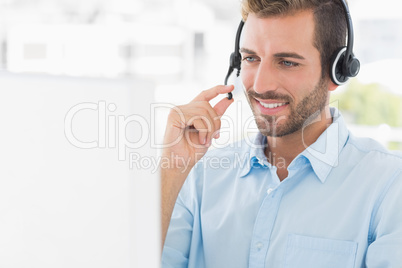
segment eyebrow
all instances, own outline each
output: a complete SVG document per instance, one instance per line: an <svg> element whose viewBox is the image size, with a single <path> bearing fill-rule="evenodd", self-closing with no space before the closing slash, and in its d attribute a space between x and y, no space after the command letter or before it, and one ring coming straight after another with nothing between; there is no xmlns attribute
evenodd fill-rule
<svg viewBox="0 0 402 268"><path fill-rule="evenodd" d="M296 53L292 52L282 52L274 54L274 57L279 58L294 58L304 60L306 59L302 56ZM246 53L251 55L255 55L258 54L254 51L250 49L246 48L241 48L240 51L240 53Z"/></svg>
<svg viewBox="0 0 402 268"><path fill-rule="evenodd" d="M278 53L274 54L274 57L281 58L294 58L304 60L306 59L302 56L296 53L290 52L281 52L283 53Z"/></svg>
<svg viewBox="0 0 402 268"><path fill-rule="evenodd" d="M253 55L254 55L258 54L254 51L250 49L245 48L241 48L240 51L240 53L245 53Z"/></svg>

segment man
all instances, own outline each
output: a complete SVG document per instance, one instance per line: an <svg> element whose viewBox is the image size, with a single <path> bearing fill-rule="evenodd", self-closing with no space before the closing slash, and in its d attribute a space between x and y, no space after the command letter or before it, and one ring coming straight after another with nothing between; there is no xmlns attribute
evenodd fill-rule
<svg viewBox="0 0 402 268"><path fill-rule="evenodd" d="M329 92L338 88L329 77L330 58L336 49L344 45L346 32L345 15L339 0L242 0L242 13L245 23L242 35L241 53L242 59L241 77L247 97L260 132L252 144L243 141L223 149L207 151L213 138L219 138L220 118L233 101L225 98L212 107L209 103L215 96L233 91L233 86L217 86L203 92L188 104L173 109L169 115L165 138L164 158L183 159L161 169L162 195L162 238L166 236L162 259L163 267L312 267L402 267L402 159L390 153L372 140L356 138L348 132L342 117L336 109L329 107ZM215 169L211 161L217 159L227 164Z"/></svg>

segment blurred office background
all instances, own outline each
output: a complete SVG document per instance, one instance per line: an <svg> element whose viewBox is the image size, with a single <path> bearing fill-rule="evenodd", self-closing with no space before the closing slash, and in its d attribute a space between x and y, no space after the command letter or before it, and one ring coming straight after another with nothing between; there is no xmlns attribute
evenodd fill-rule
<svg viewBox="0 0 402 268"><path fill-rule="evenodd" d="M234 45L234 37L239 19L239 0L214 0L114 0L56 0L1 0L0 5L0 69L4 72L62 77L82 77L116 79L130 78L150 81L150 87L141 91L152 91L157 102L180 104L189 101L200 91L222 83L228 67L228 59ZM355 52L362 64L359 76L333 94L333 101L338 100L337 106L342 110L356 135L370 135L392 149L402 149L402 115L401 100L402 90L398 82L398 70L402 60L402 17L396 0L384 0L380 5L377 1L349 0L355 31ZM229 109L228 115L238 117L237 110L242 109L242 124L234 126L236 133L227 138L224 142L241 138L245 123L251 115L246 103L241 102ZM158 117L162 126L167 113L159 112ZM239 101L244 99L239 88L235 95ZM161 133L156 138L161 140Z"/></svg>
<svg viewBox="0 0 402 268"><path fill-rule="evenodd" d="M133 195L142 197L134 200L138 203L150 196L154 198L157 193L157 185L144 179L130 180L112 179L115 168L121 170L128 167L128 160L118 159L115 146L108 144L92 149L81 149L69 144L61 133L66 114L73 105L84 102L97 103L102 100L118 105L118 111L108 110L109 117L132 114L148 108L151 103L161 103L153 114L154 143L160 144L169 104L182 104L189 101L202 90L222 84L228 68L229 55L234 50L234 38L240 17L239 0L0 0L0 86L2 110L2 162L6 167L1 175L2 201L0 207L0 267L143 267L137 259L154 259L145 267L157 267L158 252L149 250L157 244L157 230L138 253L138 244L133 245L126 236L135 222L138 229L145 228L146 223L136 221L138 215L152 214L149 219L157 220L157 200L132 207ZM359 136L369 136L378 140L390 149L402 151L402 89L399 82L399 68L402 64L402 18L397 0L349 0L355 31L355 52L362 64L360 75L336 91L331 102L341 109L354 133ZM89 180L78 180L61 184L49 177L44 180L35 161L41 156L43 168L54 158L49 148L41 150L38 140L29 140L22 133L27 134L45 143L54 136L59 135L55 145L73 153L70 158L63 158L64 162L80 162L83 169L90 167L104 170ZM220 146L249 134L244 129L253 129L252 117L238 82L232 78L231 82L237 85L235 97L238 101L229 108L223 127L229 129L214 146ZM7 140L20 137L19 151ZM98 164L85 165L85 159L101 158ZM29 123L13 115L32 114ZM84 132L88 124L81 117L81 134L92 136ZM155 223L149 223L147 234L157 228ZM129 239L138 239L142 232L135 231ZM70 219L62 224L66 217L79 217L80 221ZM59 192L48 195L56 185ZM90 124L92 130L99 131L99 126ZM43 131L33 132L34 128L43 127ZM132 191L125 191L127 187L137 187ZM54 110L41 110L41 107L49 107ZM65 167L51 162L59 169ZM132 181L144 183L133 186ZM38 151L29 152L30 147Z"/></svg>

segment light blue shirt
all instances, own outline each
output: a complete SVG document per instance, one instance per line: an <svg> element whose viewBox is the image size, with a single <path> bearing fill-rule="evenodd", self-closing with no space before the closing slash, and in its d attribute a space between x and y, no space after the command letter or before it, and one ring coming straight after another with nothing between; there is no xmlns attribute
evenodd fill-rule
<svg viewBox="0 0 402 268"><path fill-rule="evenodd" d="M264 152L266 138L259 133L252 142L245 140L225 148L209 151L190 173L178 197L172 217L162 256L162 267L219 268L262 268L297 267L314 268L387 267L395 268L402 267L402 157L390 153L373 140L354 137L347 129L343 119L333 108L334 121L317 141L296 157L288 167L288 177L281 182L276 173L276 167L267 162Z"/></svg>

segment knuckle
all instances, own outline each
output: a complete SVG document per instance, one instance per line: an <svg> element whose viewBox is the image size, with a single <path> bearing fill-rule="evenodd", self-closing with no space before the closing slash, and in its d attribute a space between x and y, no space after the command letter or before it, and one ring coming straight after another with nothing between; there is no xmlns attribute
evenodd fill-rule
<svg viewBox="0 0 402 268"><path fill-rule="evenodd" d="M202 90L201 94L203 95L208 94L208 91L210 90L205 89L203 90Z"/></svg>

